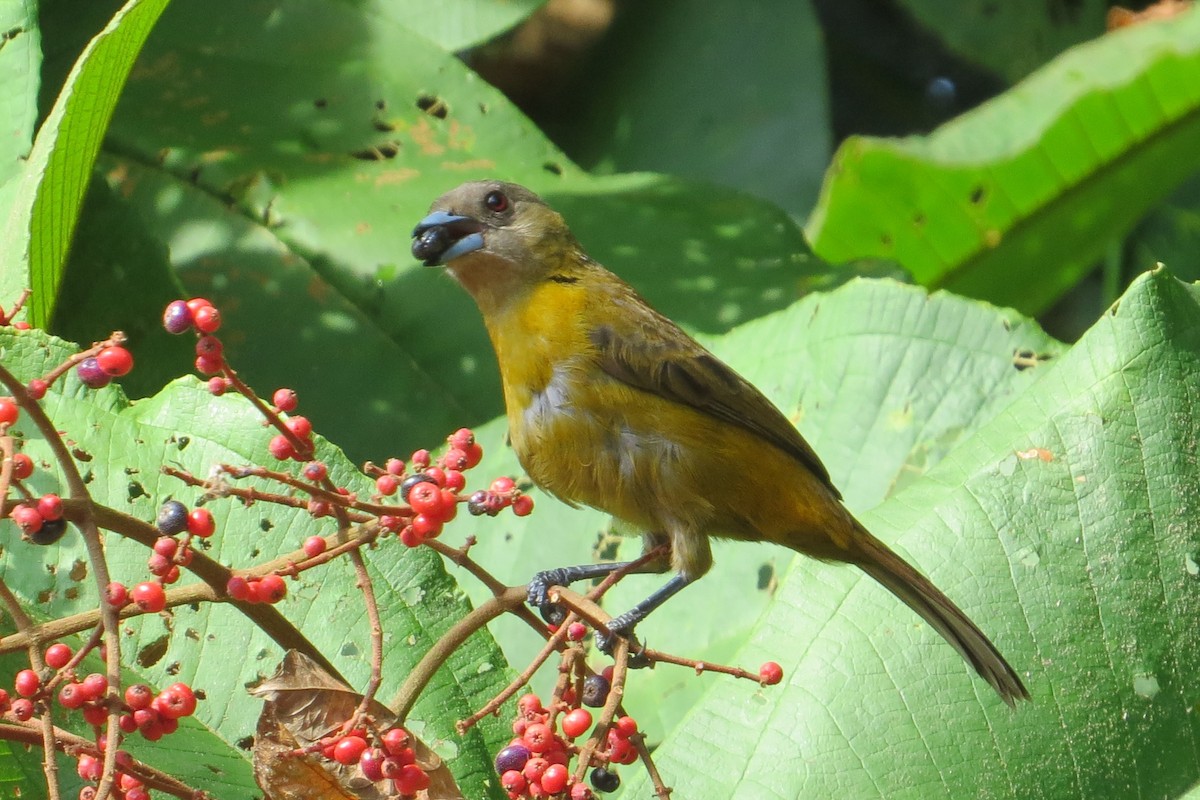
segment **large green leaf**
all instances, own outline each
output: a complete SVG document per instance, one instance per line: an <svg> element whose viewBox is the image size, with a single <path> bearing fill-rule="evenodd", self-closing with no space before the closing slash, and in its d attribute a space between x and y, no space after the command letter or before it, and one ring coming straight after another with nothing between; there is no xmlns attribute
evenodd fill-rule
<svg viewBox="0 0 1200 800"><path fill-rule="evenodd" d="M27 285L34 291L29 307L30 322L45 326L52 312L78 216L100 144L126 78L146 38L168 0L130 0L83 51L40 130L7 208L7 223L3 230L5 245L0 266L0 294L12 294ZM28 105L37 97L26 87L17 100Z"/></svg>
<svg viewBox="0 0 1200 800"><path fill-rule="evenodd" d="M426 0L377 0L367 5L369 13L410 26L448 51L456 51L485 42L518 23L545 3L546 0L445 0L432 6Z"/></svg>
<svg viewBox="0 0 1200 800"><path fill-rule="evenodd" d="M119 390L86 391L72 375L43 401L49 415L70 440L94 500L144 520L152 520L160 503L171 496L191 504L201 493L159 472L167 463L205 476L216 463L272 463L265 448L270 435L248 403L237 397L213 398L195 378L182 379L152 398L130 405ZM261 704L248 701L244 686L273 671L283 651L231 605L207 604L175 609L170 624L154 615L124 622L122 659L142 678L159 685L182 679L206 692L194 726L141 751L151 763L162 764L180 779L223 798L252 788L248 753L235 743L253 732ZM368 557L385 629L386 667L381 697L388 698L431 643L469 610L465 600L432 551L407 549L394 540L373 550ZM504 726L491 722L460 740L452 724L485 703L506 681L500 654L489 636L477 635L448 661L413 712L419 732L443 754L470 797L490 796L489 757L509 736ZM368 628L352 570L344 558L289 583L289 597L279 608L354 685L363 686L368 676ZM73 529L58 545L40 548L21 542L12 523L3 523L0 569L8 586L38 614L57 617L95 607L97 594L80 537ZM302 511L260 503L247 508L229 499L209 503L220 527L207 554L227 565L245 567L293 551L311 533L332 533L331 521L315 521ZM0 334L4 365L26 380L45 371L70 350L37 332ZM148 579L146 547L109 534L105 549L114 578L129 583ZM322 443L318 449L338 483L369 495L371 484L334 448ZM62 491L55 468L38 471L28 483L34 492ZM25 421L17 427L28 439L25 449L39 461L49 461L49 450Z"/></svg>
<svg viewBox="0 0 1200 800"><path fill-rule="evenodd" d="M437 271L423 269L411 258L409 233L434 198L464 179L498 176L527 183L564 212L588 251L631 279L685 325L715 332L785 305L829 271L809 254L798 228L777 208L741 194L649 174L593 179L580 172L504 99L448 53L395 20L351 14L335 0L295 0L273 10L242 3L173 6L163 17L129 83L113 124L104 167L111 183L141 214L149 231L167 245L188 290L211 297L226 309L229 353L267 391L288 380L308 399L314 419L357 458L377 457L380 442L419 443L462 424L493 418L500 410L498 380L479 318L468 297ZM282 350L273 344L280 330L291 331L297 346ZM365 383L370 390L348 394L338 387Z"/></svg>
<svg viewBox="0 0 1200 800"><path fill-rule="evenodd" d="M945 288L1033 313L1043 310L1091 268L1112 241L1126 233L1144 212L1200 167L1200 17L1194 11L1172 21L1127 28L1071 50L1004 95L927 136L896 140L852 138L840 148L807 231L817 253L833 262L867 256L896 259L924 286Z"/></svg>
<svg viewBox="0 0 1200 800"><path fill-rule="evenodd" d="M1194 712L1200 663L1200 586L1197 582L1200 415L1200 289L1182 284L1162 270L1143 277L1062 359L1041 368L1042 376L924 477L862 519L931 576L992 638L1024 677L1034 700L1010 711L930 629L859 572L798 560L739 658L752 664L771 657L783 662L788 678L778 690L728 683L716 685L654 756L679 794L712 798L841 796L1043 798L1177 796L1200 777L1199 726Z"/></svg>
<svg viewBox="0 0 1200 800"><path fill-rule="evenodd" d="M4 4L0 9L0 79L6 90L0 94L0 174L0 219L7 218L11 203L15 198L16 180L22 170L22 159L28 155L35 128L41 57L40 46L40 31L37 25L37 4L32 0ZM8 282L0 282L0 290L8 289Z"/></svg>

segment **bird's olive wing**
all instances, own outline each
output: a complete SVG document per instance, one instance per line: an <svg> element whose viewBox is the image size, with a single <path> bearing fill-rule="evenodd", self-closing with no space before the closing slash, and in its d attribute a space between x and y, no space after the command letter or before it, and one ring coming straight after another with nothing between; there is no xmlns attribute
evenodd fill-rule
<svg viewBox="0 0 1200 800"><path fill-rule="evenodd" d="M760 391L696 342L672 322L635 297L613 299L633 313L618 316L624 321L621 330L610 324L600 324L592 328L590 335L599 365L607 374L631 386L689 406L718 419L743 427L800 460L840 499L840 495L820 459L792 424ZM623 329L626 323L633 325L629 330Z"/></svg>

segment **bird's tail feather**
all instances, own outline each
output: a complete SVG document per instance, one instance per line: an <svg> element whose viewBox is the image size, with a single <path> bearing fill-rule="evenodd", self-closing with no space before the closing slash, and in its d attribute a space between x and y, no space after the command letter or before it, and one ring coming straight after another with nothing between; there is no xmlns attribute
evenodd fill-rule
<svg viewBox="0 0 1200 800"><path fill-rule="evenodd" d="M984 633L944 594L917 570L859 525L860 536L856 543L860 552L853 562L903 601L944 637L998 693L1008 705L1015 706L1017 700L1029 700L1029 693L1016 673Z"/></svg>

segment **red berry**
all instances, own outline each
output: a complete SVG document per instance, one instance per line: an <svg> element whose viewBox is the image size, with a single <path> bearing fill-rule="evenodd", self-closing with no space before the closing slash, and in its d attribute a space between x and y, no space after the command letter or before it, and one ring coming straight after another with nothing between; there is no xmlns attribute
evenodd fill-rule
<svg viewBox="0 0 1200 800"><path fill-rule="evenodd" d="M155 582L144 582L136 585L130 592L130 599L143 611L149 613L156 613L164 609L166 602L165 594L162 584Z"/></svg>
<svg viewBox="0 0 1200 800"><path fill-rule="evenodd" d="M468 428L461 428L449 436L447 440L452 448L464 449L475 442L474 432Z"/></svg>
<svg viewBox="0 0 1200 800"><path fill-rule="evenodd" d="M38 532L41 528L44 520L41 515L34 507L26 505L19 505L12 509L9 515L25 535L30 535Z"/></svg>
<svg viewBox="0 0 1200 800"><path fill-rule="evenodd" d="M105 599L112 607L121 608L128 602L128 591L124 584L115 581L109 583L105 590Z"/></svg>
<svg viewBox="0 0 1200 800"><path fill-rule="evenodd" d="M102 771L102 762L99 758L85 753L78 756L77 769L77 773L81 779L91 781L99 781Z"/></svg>
<svg viewBox="0 0 1200 800"><path fill-rule="evenodd" d="M442 531L442 522L426 514L418 514L413 519L411 526L414 534L422 541L429 538L436 538Z"/></svg>
<svg viewBox="0 0 1200 800"><path fill-rule="evenodd" d="M16 479L21 480L28 478L32 475L34 468L33 460L30 456L24 453L17 453L12 456L13 464L13 475Z"/></svg>
<svg viewBox="0 0 1200 800"><path fill-rule="evenodd" d="M311 461L305 467L303 473L305 478L313 482L321 482L326 478L328 473L326 465L322 462L318 461Z"/></svg>
<svg viewBox="0 0 1200 800"><path fill-rule="evenodd" d="M64 708L69 709L77 709L83 706L87 699L83 694L81 684L77 683L66 683L59 691L57 699L59 704Z"/></svg>
<svg viewBox="0 0 1200 800"><path fill-rule="evenodd" d="M564 790L566 787L569 776L566 767L561 764L551 764L544 772L541 779L541 788L549 794L556 794Z"/></svg>
<svg viewBox="0 0 1200 800"><path fill-rule="evenodd" d="M472 443L463 449L466 459L464 469L469 469L478 465L483 457L483 449L478 443Z"/></svg>
<svg viewBox="0 0 1200 800"><path fill-rule="evenodd" d="M209 335L198 337L195 347L196 356L212 358L221 358L223 351L223 344L217 337Z"/></svg>
<svg viewBox="0 0 1200 800"><path fill-rule="evenodd" d="M534 505L534 501L531 495L523 494L512 500L512 510L515 515L519 517L523 517L528 515L532 512Z"/></svg>
<svg viewBox="0 0 1200 800"><path fill-rule="evenodd" d="M468 457L465 451L458 448L450 448L441 459L446 468L460 471L468 468Z"/></svg>
<svg viewBox="0 0 1200 800"><path fill-rule="evenodd" d="M192 311L187 303L181 300L176 300L167 305L163 314L163 327L170 334L180 334L191 328L193 323Z"/></svg>
<svg viewBox="0 0 1200 800"><path fill-rule="evenodd" d="M48 666L55 669L60 669L66 665L70 660L73 654L71 648L67 645L63 643L55 643L48 647L44 655L44 658Z"/></svg>
<svg viewBox="0 0 1200 800"><path fill-rule="evenodd" d="M187 530L193 535L202 538L210 537L215 531L215 520L212 514L207 509L201 508L193 509L188 515L187 522Z"/></svg>
<svg viewBox="0 0 1200 800"><path fill-rule="evenodd" d="M290 439L283 434L276 434L269 442L268 449L271 456L279 460L288 460L296 457L296 452Z"/></svg>
<svg viewBox="0 0 1200 800"><path fill-rule="evenodd" d="M388 755L395 756L400 755L402 751L409 748L411 742L411 738L408 732L403 728L392 728L385 732L382 738L382 744L385 751Z"/></svg>
<svg viewBox="0 0 1200 800"><path fill-rule="evenodd" d="M17 693L23 697L31 697L38 693L41 685L41 680L37 673L31 669L23 669L16 674L14 681L14 687Z"/></svg>
<svg viewBox="0 0 1200 800"><path fill-rule="evenodd" d="M544 753L554 743L554 731L548 724L537 722L527 726L522 737L523 743L534 753Z"/></svg>
<svg viewBox="0 0 1200 800"><path fill-rule="evenodd" d="M765 686L775 685L781 682L783 677L783 668L777 663L772 661L764 663L760 668L759 673L760 683Z"/></svg>
<svg viewBox="0 0 1200 800"><path fill-rule="evenodd" d="M82 715L86 723L98 727L102 726L106 723L108 715L108 711L103 705L91 703L92 704L85 704L82 709Z"/></svg>
<svg viewBox="0 0 1200 800"><path fill-rule="evenodd" d="M319 555L325 551L327 547L327 542L323 537L315 535L306 539L303 545L303 549L307 557L313 558Z"/></svg>
<svg viewBox="0 0 1200 800"><path fill-rule="evenodd" d="M582 783L577 783L571 787L569 795L569 800L594 800L594 795L589 787Z"/></svg>
<svg viewBox="0 0 1200 800"><path fill-rule="evenodd" d="M538 695L531 693L527 693L519 698L517 704L518 710L523 718L530 719L539 714L543 713L545 710L541 701Z"/></svg>
<svg viewBox="0 0 1200 800"><path fill-rule="evenodd" d="M227 581L226 592L232 599L240 601L252 601L252 593L249 583L245 577L234 575Z"/></svg>
<svg viewBox="0 0 1200 800"><path fill-rule="evenodd" d="M280 388L273 393L272 400L273 405L281 412L289 413L294 410L298 405L298 396L296 392L289 388Z"/></svg>
<svg viewBox="0 0 1200 800"><path fill-rule="evenodd" d="M545 758L537 757L533 757L528 760L522 770L524 777L532 784L540 784L542 776L550 764Z"/></svg>
<svg viewBox="0 0 1200 800"><path fill-rule="evenodd" d="M81 683L83 693L87 700L96 700L103 696L107 690L108 684L106 676L98 673L91 673Z"/></svg>
<svg viewBox="0 0 1200 800"><path fill-rule="evenodd" d="M505 494L511 491L515 488L515 481L509 477L502 476L494 480L490 487L490 491L499 494Z"/></svg>
<svg viewBox="0 0 1200 800"><path fill-rule="evenodd" d="M359 767L362 773L369 781L376 782L384 778L382 764L383 766L384 757L383 753L378 748L372 748L363 752L359 761Z"/></svg>
<svg viewBox="0 0 1200 800"><path fill-rule="evenodd" d="M268 574L251 584L254 598L260 602L275 603L283 599L287 593L286 583L281 576L274 574Z"/></svg>
<svg viewBox="0 0 1200 800"><path fill-rule="evenodd" d="M103 349L97 354L96 359L99 366L104 372L113 377L119 377L128 374L133 368L134 360L130 352L122 346L111 346Z"/></svg>
<svg viewBox="0 0 1200 800"><path fill-rule="evenodd" d="M18 406L12 397L0 397L0 425L11 424L15 423L19 416L20 411Z"/></svg>
<svg viewBox="0 0 1200 800"><path fill-rule="evenodd" d="M445 477L444 486L452 491L457 492L461 490L465 487L466 480L464 475L461 471L453 470L447 470Z"/></svg>
<svg viewBox="0 0 1200 800"><path fill-rule="evenodd" d="M398 535L400 540L406 547L413 548L423 544L424 540L414 529L413 525L406 525Z"/></svg>
<svg viewBox="0 0 1200 800"><path fill-rule="evenodd" d="M567 635L569 640L577 642L583 639L587 632L587 627L584 623L578 622L573 622L568 627Z"/></svg>
<svg viewBox="0 0 1200 800"><path fill-rule="evenodd" d="M207 390L214 396L221 396L231 388L230 382L225 378L218 376L213 376L207 383Z"/></svg>
<svg viewBox="0 0 1200 800"><path fill-rule="evenodd" d="M63 505L61 497L55 494L46 494L39 499L37 505L38 512L44 520L57 520L62 518L63 514Z"/></svg>
<svg viewBox="0 0 1200 800"><path fill-rule="evenodd" d="M379 494L383 496L393 496L399 487L399 481L396 476L389 474L385 474L378 477L376 481L376 489Z"/></svg>
<svg viewBox="0 0 1200 800"><path fill-rule="evenodd" d="M198 356L194 363L196 371L203 375L215 375L223 370L224 364L223 357Z"/></svg>
<svg viewBox="0 0 1200 800"><path fill-rule="evenodd" d="M351 765L359 762L361 755L367 748L366 740L358 736L346 736L337 743L333 750L333 760L345 765Z"/></svg>
<svg viewBox="0 0 1200 800"><path fill-rule="evenodd" d="M154 698L154 694L151 688L144 684L132 684L126 688L124 695L126 704L135 712L144 709L148 709Z"/></svg>
<svg viewBox="0 0 1200 800"><path fill-rule="evenodd" d="M414 451L411 457L410 461L414 467L422 470L430 466L431 458L429 451L425 449Z"/></svg>
<svg viewBox="0 0 1200 800"><path fill-rule="evenodd" d="M11 706L11 712L16 719L21 722L25 722L32 718L33 714L33 706L32 701L26 698L19 698L12 701Z"/></svg>
<svg viewBox="0 0 1200 800"><path fill-rule="evenodd" d="M143 787L139 786L128 789L125 793L124 800L150 800L151 796L147 790Z"/></svg>
<svg viewBox="0 0 1200 800"><path fill-rule="evenodd" d="M408 494L407 502L416 514L424 514L432 518L440 519L442 514L443 506L441 491L434 483L420 482L411 487Z"/></svg>
<svg viewBox="0 0 1200 800"><path fill-rule="evenodd" d="M37 400L43 399L48 390L49 385L44 379L31 379L25 388L32 399Z"/></svg>
<svg viewBox="0 0 1200 800"><path fill-rule="evenodd" d="M593 721L591 713L585 709L581 708L576 708L565 715L562 720L561 725L563 733L567 736L573 739L581 735L590 729Z"/></svg>
<svg viewBox="0 0 1200 800"><path fill-rule="evenodd" d="M413 795L427 788L430 784L430 779L427 773L415 764L407 764L401 767L398 777L393 778L395 789L402 795Z"/></svg>
<svg viewBox="0 0 1200 800"><path fill-rule="evenodd" d="M186 684L176 683L165 689L152 701L152 705L159 713L161 717L172 720L193 714L197 703L193 690Z"/></svg>
<svg viewBox="0 0 1200 800"><path fill-rule="evenodd" d="M622 716L615 721L613 730L617 731L618 735L627 739L635 735L638 731L638 726L636 721L630 716Z"/></svg>
<svg viewBox="0 0 1200 800"><path fill-rule="evenodd" d="M285 426L296 436L303 440L310 439L312 432L312 424L305 416L291 416L285 422Z"/></svg>
<svg viewBox="0 0 1200 800"><path fill-rule="evenodd" d="M193 323L198 331L205 334L211 334L216 332L221 326L221 319L219 311L213 306L203 306L193 311Z"/></svg>
<svg viewBox="0 0 1200 800"><path fill-rule="evenodd" d="M400 476L404 474L406 466L404 461L394 458L389 458L385 465L385 471L388 473L396 476Z"/></svg>
<svg viewBox="0 0 1200 800"><path fill-rule="evenodd" d="M511 795L520 795L526 790L527 782L523 774L517 770L510 770L501 775L501 786Z"/></svg>

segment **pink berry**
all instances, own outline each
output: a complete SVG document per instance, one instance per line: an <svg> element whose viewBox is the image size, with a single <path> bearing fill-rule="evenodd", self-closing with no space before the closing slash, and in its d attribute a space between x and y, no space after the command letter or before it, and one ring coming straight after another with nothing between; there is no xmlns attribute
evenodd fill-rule
<svg viewBox="0 0 1200 800"><path fill-rule="evenodd" d="M325 551L327 547L327 542L323 537L315 535L306 539L302 546L305 553L309 558L313 558L319 555Z"/></svg>
<svg viewBox="0 0 1200 800"><path fill-rule="evenodd" d="M286 436L282 434L276 434L270 441L268 445L268 450L272 457L282 461L291 459L296 456L296 452L290 439Z"/></svg>
<svg viewBox="0 0 1200 800"><path fill-rule="evenodd" d="M112 607L121 608L128 602L128 591L124 584L115 581L109 583L105 591L105 599Z"/></svg>
<svg viewBox="0 0 1200 800"><path fill-rule="evenodd" d="M260 602L275 603L283 599L287 593L286 583L281 576L274 574L268 574L251 584L254 598Z"/></svg>
<svg viewBox="0 0 1200 800"><path fill-rule="evenodd" d="M31 379L25 389L33 400L40 400L44 398L50 385L43 379Z"/></svg>
<svg viewBox="0 0 1200 800"><path fill-rule="evenodd" d="M221 326L221 317L219 311L214 307L210 305L208 306L203 306L193 312L193 323L198 331L205 334L211 334L216 332Z"/></svg>
<svg viewBox="0 0 1200 800"><path fill-rule="evenodd" d="M55 494L47 494L38 499L37 509L43 520L57 520L62 518L63 514L63 505L61 497Z"/></svg>
<svg viewBox="0 0 1200 800"><path fill-rule="evenodd" d="M512 510L515 515L519 517L527 516L533 511L534 503L532 496L527 494L523 494L513 499Z"/></svg>

